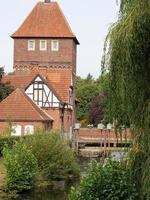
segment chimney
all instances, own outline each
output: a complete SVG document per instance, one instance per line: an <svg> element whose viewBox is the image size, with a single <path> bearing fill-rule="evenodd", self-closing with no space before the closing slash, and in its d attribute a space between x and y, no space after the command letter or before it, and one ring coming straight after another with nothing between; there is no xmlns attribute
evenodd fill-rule
<svg viewBox="0 0 150 200"><path fill-rule="evenodd" d="M51 3L51 0L44 0L45 3Z"/></svg>

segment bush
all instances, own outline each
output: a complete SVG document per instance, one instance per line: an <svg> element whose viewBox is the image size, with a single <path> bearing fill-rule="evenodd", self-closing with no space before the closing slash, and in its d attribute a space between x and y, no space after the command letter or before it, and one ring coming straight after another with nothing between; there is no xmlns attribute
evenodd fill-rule
<svg viewBox="0 0 150 200"><path fill-rule="evenodd" d="M80 124L82 128L88 127L87 126L91 123L86 119L84 119L80 121Z"/></svg>
<svg viewBox="0 0 150 200"><path fill-rule="evenodd" d="M91 164L85 177L84 176L81 182L80 189L78 192L75 188L72 188L69 200L137 200L138 198L134 183L130 180L130 175L129 171L123 163L110 160L105 166L95 161Z"/></svg>
<svg viewBox="0 0 150 200"><path fill-rule="evenodd" d="M35 157L32 153L25 145L18 142L18 143L15 144L12 149L5 147L3 152L4 156L4 161L7 171L7 187L9 191L22 192L22 191L31 189L33 187L34 179L35 181L35 176L37 169L37 161Z"/></svg>
<svg viewBox="0 0 150 200"><path fill-rule="evenodd" d="M48 179L53 180L65 179L66 178L70 175L78 175L79 171L79 168L74 156L74 155L71 149L64 138L58 133L54 132L50 132L50 133L38 135L34 135L30 137L25 138L24 143L25 141L26 146L30 149L36 158L38 162L38 167L40 172L41 171Z"/></svg>
<svg viewBox="0 0 150 200"><path fill-rule="evenodd" d="M0 158L2 155L2 153L5 146L6 146L10 148L12 148L15 143L20 140L20 137L10 136L2 136L4 137L0 137Z"/></svg>

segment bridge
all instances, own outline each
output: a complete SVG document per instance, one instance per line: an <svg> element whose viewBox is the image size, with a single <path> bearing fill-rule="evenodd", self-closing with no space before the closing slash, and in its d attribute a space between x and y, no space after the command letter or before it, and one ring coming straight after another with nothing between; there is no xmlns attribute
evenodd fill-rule
<svg viewBox="0 0 150 200"><path fill-rule="evenodd" d="M117 132L114 130L101 130L93 128L89 129L90 128L82 128L75 130L74 137L75 148L79 154L80 155L86 157L96 157L102 155L107 155L109 151L110 152L123 151L121 152L128 151L133 141L131 133L129 129L124 129L119 132Z"/></svg>

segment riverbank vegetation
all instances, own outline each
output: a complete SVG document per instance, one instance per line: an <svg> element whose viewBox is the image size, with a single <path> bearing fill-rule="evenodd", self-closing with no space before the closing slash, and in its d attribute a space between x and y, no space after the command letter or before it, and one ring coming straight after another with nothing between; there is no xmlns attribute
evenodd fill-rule
<svg viewBox="0 0 150 200"><path fill-rule="evenodd" d="M137 200L138 198L138 193L137 193L134 181L130 178L130 171L127 164L124 162L119 162L110 160L109 159L105 165L96 161L92 162L89 167L86 174L81 181L80 187L81 188L77 190L73 187L69 196L69 200L122 200Z"/></svg>
<svg viewBox="0 0 150 200"><path fill-rule="evenodd" d="M54 132L48 132L50 133L36 134L31 136L27 136L22 138L11 139L9 137L4 139L0 138L3 142L5 140L6 142L0 144L4 144L2 148L3 148L3 156L4 162L6 169L6 180L7 190L11 192L20 192L25 191L37 186L39 179L41 183L45 180L49 185L53 181L67 180L71 178L79 176L79 167L76 159L74 154L72 150L67 142L60 133ZM14 143L10 143L11 140Z"/></svg>

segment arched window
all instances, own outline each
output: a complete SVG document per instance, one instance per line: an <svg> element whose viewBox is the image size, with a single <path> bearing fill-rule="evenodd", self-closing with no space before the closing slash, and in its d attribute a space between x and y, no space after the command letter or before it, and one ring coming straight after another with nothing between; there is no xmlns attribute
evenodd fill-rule
<svg viewBox="0 0 150 200"><path fill-rule="evenodd" d="M19 125L14 125L16 126L12 126L11 136L21 136L21 131L22 127Z"/></svg>
<svg viewBox="0 0 150 200"><path fill-rule="evenodd" d="M34 132L34 126L32 125L26 125L24 131L24 135L32 135Z"/></svg>

